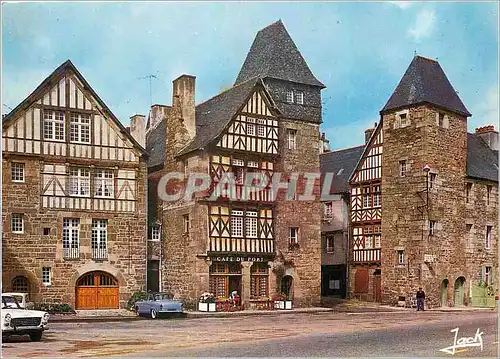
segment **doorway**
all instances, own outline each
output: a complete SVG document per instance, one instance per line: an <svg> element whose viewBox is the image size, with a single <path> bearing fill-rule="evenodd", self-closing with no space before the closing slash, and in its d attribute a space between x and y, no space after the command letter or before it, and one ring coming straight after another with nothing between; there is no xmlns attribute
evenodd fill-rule
<svg viewBox="0 0 500 359"><path fill-rule="evenodd" d="M461 277L457 278L455 282L454 289L454 300L455 306L463 306L464 304L464 295L465 279L462 275Z"/></svg>
<svg viewBox="0 0 500 359"><path fill-rule="evenodd" d="M292 293L293 277L289 275L287 275L283 277L281 283L281 293L286 294L287 298L287 299L291 300Z"/></svg>
<svg viewBox="0 0 500 359"><path fill-rule="evenodd" d="M110 274L103 272L91 272L84 275L78 279L76 287L76 309L119 309L119 287L117 279Z"/></svg>
<svg viewBox="0 0 500 359"><path fill-rule="evenodd" d="M449 282L448 279L444 279L442 282L441 289L441 306L448 306L448 286Z"/></svg>

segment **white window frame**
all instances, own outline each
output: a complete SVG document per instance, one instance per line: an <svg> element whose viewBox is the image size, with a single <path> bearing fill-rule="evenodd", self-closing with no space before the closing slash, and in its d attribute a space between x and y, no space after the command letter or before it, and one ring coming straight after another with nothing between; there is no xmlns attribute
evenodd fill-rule
<svg viewBox="0 0 500 359"><path fill-rule="evenodd" d="M255 136L256 132L255 125L254 123L247 123L246 128L246 134L250 136Z"/></svg>
<svg viewBox="0 0 500 359"><path fill-rule="evenodd" d="M367 186L368 187L363 187L362 191L364 192L362 194L363 198L363 208L371 208L372 204L371 197L371 187Z"/></svg>
<svg viewBox="0 0 500 359"><path fill-rule="evenodd" d="M19 213L13 213L11 217L11 232L14 233L19 234L23 234L24 232L24 215Z"/></svg>
<svg viewBox="0 0 500 359"><path fill-rule="evenodd" d="M333 216L333 203L331 202L325 202L324 205L324 217L327 218L332 218Z"/></svg>
<svg viewBox="0 0 500 359"><path fill-rule="evenodd" d="M183 217L183 226L184 234L189 234L190 230L190 218L189 214L184 214Z"/></svg>
<svg viewBox="0 0 500 359"><path fill-rule="evenodd" d="M63 230L62 234L63 252L63 256L66 258L79 258L79 251L80 219L76 218L63 218Z"/></svg>
<svg viewBox="0 0 500 359"><path fill-rule="evenodd" d="M296 150L297 148L296 140L297 134L297 130L293 129L287 129L287 139L288 149L291 150Z"/></svg>
<svg viewBox="0 0 500 359"><path fill-rule="evenodd" d="M429 236L432 236L436 234L437 224L437 222L433 220L430 220L429 223Z"/></svg>
<svg viewBox="0 0 500 359"><path fill-rule="evenodd" d="M245 225L245 233L247 238L257 238L258 236L258 225L257 212L255 211L248 211L246 212Z"/></svg>
<svg viewBox="0 0 500 359"><path fill-rule="evenodd" d="M82 167L70 167L69 170L69 182L68 180L69 192L68 190L70 196L74 196L89 197L90 195L90 169Z"/></svg>
<svg viewBox="0 0 500 359"><path fill-rule="evenodd" d="M94 197L105 198L114 198L114 174L113 170L105 169L96 169L94 175Z"/></svg>
<svg viewBox="0 0 500 359"><path fill-rule="evenodd" d="M157 242L161 240L161 226L159 225L153 225L151 228L151 234L150 241L154 241Z"/></svg>
<svg viewBox="0 0 500 359"><path fill-rule="evenodd" d="M299 243L299 227L289 227L289 245L295 245Z"/></svg>
<svg viewBox="0 0 500 359"><path fill-rule="evenodd" d="M267 124L266 120L261 119L257 119L257 137L266 137L266 124Z"/></svg>
<svg viewBox="0 0 500 359"><path fill-rule="evenodd" d="M92 236L91 240L92 258L103 259L107 258L107 231L108 223L107 219L92 219Z"/></svg>
<svg viewBox="0 0 500 359"><path fill-rule="evenodd" d="M244 230L244 225L243 227L244 220L243 211L237 210L232 210L231 213L231 237L238 238L243 238Z"/></svg>
<svg viewBox="0 0 500 359"><path fill-rule="evenodd" d="M374 248L380 249L381 247L381 234L379 233L375 234L374 235Z"/></svg>
<svg viewBox="0 0 500 359"><path fill-rule="evenodd" d="M43 136L44 140L59 141L65 141L65 130L64 111L43 110Z"/></svg>
<svg viewBox="0 0 500 359"><path fill-rule="evenodd" d="M42 284L45 286L50 286L51 284L51 267L42 267Z"/></svg>
<svg viewBox="0 0 500 359"><path fill-rule="evenodd" d="M381 191L380 186L374 186L373 189L373 207L380 207L381 205Z"/></svg>
<svg viewBox="0 0 500 359"><path fill-rule="evenodd" d="M491 249L492 240L491 237L492 232L493 228L493 226L486 226L485 241L485 249Z"/></svg>
<svg viewBox="0 0 500 359"><path fill-rule="evenodd" d="M400 127L402 128L406 127L410 125L409 119L409 115L407 112L403 112L398 114L398 118L400 122Z"/></svg>
<svg viewBox="0 0 500 359"><path fill-rule="evenodd" d="M296 104L302 105L304 102L304 93L301 91L296 91L298 90L294 91L294 100Z"/></svg>
<svg viewBox="0 0 500 359"><path fill-rule="evenodd" d="M408 164L407 160L400 160L399 163L399 173L400 177L406 177L408 169Z"/></svg>
<svg viewBox="0 0 500 359"><path fill-rule="evenodd" d="M11 178L12 182L23 183L25 182L25 174L24 176L25 170L24 172L25 167L24 163L16 162L12 162L11 165Z"/></svg>
<svg viewBox="0 0 500 359"><path fill-rule="evenodd" d="M91 124L90 115L86 114L78 113L71 113L70 124L70 142L73 143L87 143L87 144L91 142Z"/></svg>
<svg viewBox="0 0 500 359"><path fill-rule="evenodd" d="M397 251L398 259L398 264L401 265L405 264L405 259L404 250L399 250Z"/></svg>
<svg viewBox="0 0 500 359"><path fill-rule="evenodd" d="M326 238L326 253L334 253L335 249L335 236L333 235L327 235Z"/></svg>
<svg viewBox="0 0 500 359"><path fill-rule="evenodd" d="M294 95L294 91L292 90L286 90L286 102L289 103L294 103L294 99L295 99Z"/></svg>
<svg viewBox="0 0 500 359"><path fill-rule="evenodd" d="M374 241L373 234L366 234L364 240L365 238L364 245L364 249L373 249L374 247Z"/></svg>

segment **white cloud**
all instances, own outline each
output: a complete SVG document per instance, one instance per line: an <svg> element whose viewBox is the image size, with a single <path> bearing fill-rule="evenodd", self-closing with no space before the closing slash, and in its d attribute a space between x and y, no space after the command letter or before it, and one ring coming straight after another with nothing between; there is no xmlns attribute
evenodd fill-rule
<svg viewBox="0 0 500 359"><path fill-rule="evenodd" d="M388 1L389 4L395 5L402 9L406 9L410 7L415 4L415 2L409 1Z"/></svg>
<svg viewBox="0 0 500 359"><path fill-rule="evenodd" d="M408 32L417 41L430 35L434 31L436 19L436 15L434 9L423 9L418 12L416 20L414 27L410 28Z"/></svg>
<svg viewBox="0 0 500 359"><path fill-rule="evenodd" d="M469 131L473 132L475 128L487 125L494 125L498 131L499 119L499 90L498 86L491 86L487 91L482 98L485 99L469 110L472 112L473 116L468 122Z"/></svg>

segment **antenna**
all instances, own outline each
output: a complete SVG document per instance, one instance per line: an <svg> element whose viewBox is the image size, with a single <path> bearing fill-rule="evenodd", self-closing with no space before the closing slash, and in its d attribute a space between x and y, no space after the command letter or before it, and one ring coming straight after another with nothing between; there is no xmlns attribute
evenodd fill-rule
<svg viewBox="0 0 500 359"><path fill-rule="evenodd" d="M150 102L150 106L152 106L152 80L153 78L158 79L158 77L156 75L152 74L144 76L141 77L138 77L138 79L144 79L149 78L149 92Z"/></svg>
<svg viewBox="0 0 500 359"><path fill-rule="evenodd" d="M13 109L9 106L5 104L2 105L12 111Z"/></svg>
<svg viewBox="0 0 500 359"><path fill-rule="evenodd" d="M417 51L415 48L414 52L414 56L417 56Z"/></svg>

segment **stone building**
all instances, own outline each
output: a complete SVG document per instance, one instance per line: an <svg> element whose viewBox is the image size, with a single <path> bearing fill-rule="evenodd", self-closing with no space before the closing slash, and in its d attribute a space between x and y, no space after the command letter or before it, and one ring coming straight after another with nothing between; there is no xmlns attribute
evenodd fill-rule
<svg viewBox="0 0 500 359"><path fill-rule="evenodd" d="M285 292L298 307L319 303L321 263L320 242L320 200L286 201L284 192L280 190L275 201L269 185L259 193L250 193L244 182L248 173L260 173L268 180L275 172L284 172L281 182L304 188L304 177L295 178L290 173L319 172L319 126L321 122L321 90L325 86L315 78L282 23L278 21L258 32L233 87L200 104L195 105L195 76L183 75L173 81L173 97L171 106L156 105L152 107L147 127L146 142L149 153L150 215L149 273L156 279L150 283L150 289L159 289L171 292L193 307L203 292L209 291L220 297L226 297L237 290L245 307L259 306L276 293ZM212 183L208 191L170 201L157 199L156 187L162 192L166 186L159 179L175 170L187 178L194 173L208 174ZM230 201L227 194L209 201L209 195L229 172L235 179L234 196ZM171 180L167 185L167 193L172 192L175 186Z"/></svg>
<svg viewBox="0 0 500 359"><path fill-rule="evenodd" d="M333 176L330 191L334 198L333 200L323 201L323 208L321 228L322 238L322 267L321 292L323 297L333 296L345 298L347 294L349 251L349 235L350 195L349 178L357 163L365 146L359 146L357 147L323 153L320 157L321 171L324 179L328 172Z"/></svg>
<svg viewBox="0 0 500 359"><path fill-rule="evenodd" d="M350 179L351 195L352 258L349 291L351 296L393 304L403 300L409 303L419 286L427 293L427 303L432 306L458 306L462 305L493 306L495 294L498 294L498 199L498 134L491 126L477 130L475 134L467 133L467 119L470 114L451 85L438 61L416 56L380 114L380 122L373 132Z"/></svg>
<svg viewBox="0 0 500 359"><path fill-rule="evenodd" d="M2 151L2 218L3 226L2 249L2 291L28 292L31 301L38 302L66 303L78 309L117 308L125 303L133 292L145 289L146 271L146 199L147 163L143 146L136 141L98 96L69 60L60 66L49 76L22 102L3 119ZM144 117L133 117L132 132L144 142Z"/></svg>

